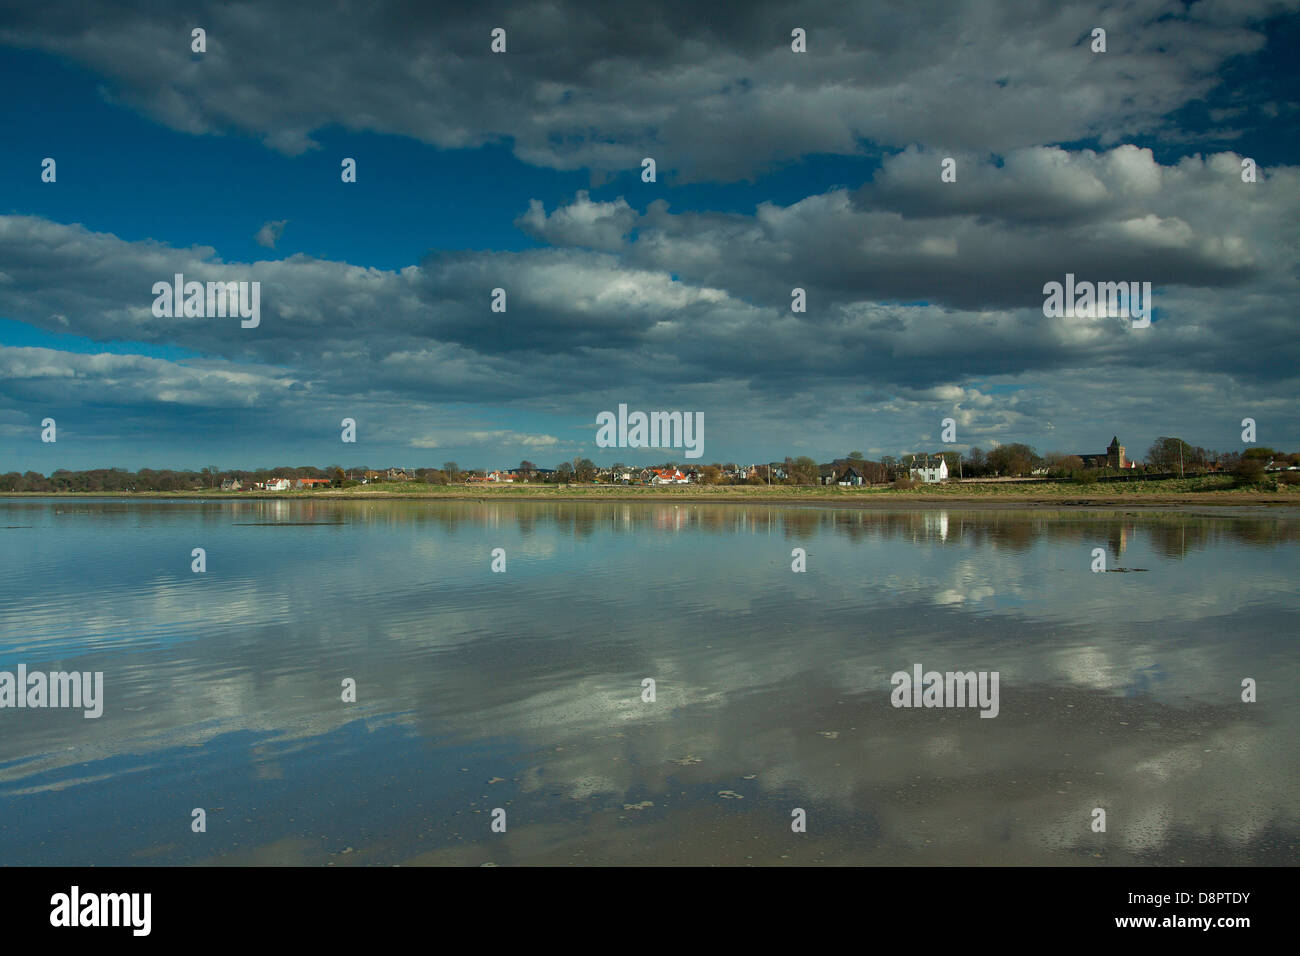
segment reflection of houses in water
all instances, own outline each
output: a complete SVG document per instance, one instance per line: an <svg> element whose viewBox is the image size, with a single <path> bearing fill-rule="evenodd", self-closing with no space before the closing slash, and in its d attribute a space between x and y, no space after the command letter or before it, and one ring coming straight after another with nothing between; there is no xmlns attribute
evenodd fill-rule
<svg viewBox="0 0 1300 956"><path fill-rule="evenodd" d="M948 510L927 510L893 515L861 515L879 536L886 538L896 537L905 540L909 537L914 544L937 539L946 543L951 532L957 541L962 536L961 518L951 519Z"/></svg>
<svg viewBox="0 0 1300 956"><path fill-rule="evenodd" d="M1120 522L1112 525L1109 534L1109 546L1111 554L1117 558L1123 555L1127 549L1130 535L1133 531L1133 525Z"/></svg>
<svg viewBox="0 0 1300 956"><path fill-rule="evenodd" d="M945 511L937 512L923 512L923 526L926 532L926 537L932 537L936 535L943 541L947 540L949 528L949 514Z"/></svg>
<svg viewBox="0 0 1300 956"><path fill-rule="evenodd" d="M654 517L654 527L659 530L679 531L689 523L689 510L674 505L672 508L657 508Z"/></svg>

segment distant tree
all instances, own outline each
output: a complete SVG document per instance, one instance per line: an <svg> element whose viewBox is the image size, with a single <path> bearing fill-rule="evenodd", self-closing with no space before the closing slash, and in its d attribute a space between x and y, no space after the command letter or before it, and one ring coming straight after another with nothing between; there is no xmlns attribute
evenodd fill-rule
<svg viewBox="0 0 1300 956"><path fill-rule="evenodd" d="M1057 452L1053 452L1045 455L1043 460L1050 476L1055 477L1069 477L1075 472L1083 469L1083 462L1081 457L1077 455L1067 455Z"/></svg>
<svg viewBox="0 0 1300 956"><path fill-rule="evenodd" d="M1233 473L1237 484L1242 486L1251 485L1259 483L1265 478L1266 461L1257 457L1247 457L1244 453L1237 463Z"/></svg>
<svg viewBox="0 0 1300 956"><path fill-rule="evenodd" d="M22 486L19 490L31 492L48 492L54 490L54 486L44 475L34 471L29 470L22 475Z"/></svg>
<svg viewBox="0 0 1300 956"><path fill-rule="evenodd" d="M796 484L807 485L817 484L819 480L819 467L815 459L807 456L800 456L792 461L787 458L787 474L791 476Z"/></svg>
<svg viewBox="0 0 1300 956"><path fill-rule="evenodd" d="M460 478L461 474L460 469L457 463L453 461L443 462L442 470L446 473L449 482L457 482Z"/></svg>
<svg viewBox="0 0 1300 956"><path fill-rule="evenodd" d="M869 483L876 484L886 483L889 479L888 470L882 462L865 460L858 462L853 466L863 475L864 480Z"/></svg>
<svg viewBox="0 0 1300 956"><path fill-rule="evenodd" d="M1182 467L1184 471L1191 465L1203 460L1204 452L1195 448L1180 438L1172 437L1160 437L1152 444L1147 454L1147 462L1159 472L1177 472Z"/></svg>
<svg viewBox="0 0 1300 956"><path fill-rule="evenodd" d="M864 459L864 455L859 451L851 451L848 457L850 461L859 461Z"/></svg>
<svg viewBox="0 0 1300 956"><path fill-rule="evenodd" d="M987 464L996 474L1004 476L1023 476L1031 474L1034 469L1041 466L1042 460L1031 446L1020 443L1012 443L1005 445L1000 445L987 454Z"/></svg>

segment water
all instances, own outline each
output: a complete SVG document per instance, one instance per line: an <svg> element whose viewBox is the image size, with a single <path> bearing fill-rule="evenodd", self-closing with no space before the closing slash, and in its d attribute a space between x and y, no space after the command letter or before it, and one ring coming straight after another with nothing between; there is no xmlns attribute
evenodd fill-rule
<svg viewBox="0 0 1300 956"><path fill-rule="evenodd" d="M1297 863L1297 566L1300 521L1287 510L1205 508L1178 511L860 510L845 508L654 503L0 500L0 669L103 671L105 711L0 709L0 862L7 864L911 864ZM984 720L977 709L891 707L892 673L924 669L999 672L1000 714ZM1092 573L1094 547L1128 573ZM1258 681L1258 703L1242 703L1242 678ZM807 573L792 573L792 548L806 549ZM206 549L206 573L191 572L192 548ZM506 572L491 572L493 548L505 549ZM794 809L806 811L807 833L791 832ZM356 680L356 703L341 700L344 678ZM1106 832L1092 832L1094 807L1106 810ZM492 833L493 809L505 810L506 833ZM206 833L192 831L193 809L205 809ZM642 701L642 679L655 679L656 701Z"/></svg>

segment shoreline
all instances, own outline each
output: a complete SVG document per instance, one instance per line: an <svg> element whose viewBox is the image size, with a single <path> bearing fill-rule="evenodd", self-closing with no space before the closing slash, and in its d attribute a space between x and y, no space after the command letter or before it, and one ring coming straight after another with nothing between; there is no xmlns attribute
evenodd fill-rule
<svg viewBox="0 0 1300 956"><path fill-rule="evenodd" d="M893 509L939 509L954 506L981 509L1022 508L1132 508L1204 506L1217 507L1259 506L1273 508L1300 507L1300 494L1292 492L1221 490L1198 492L1140 492L1096 494L1063 491L1053 494L1006 491L972 494L943 491L848 491L815 488L794 489L787 486L781 490L749 489L702 493L696 489L596 490L581 492L556 488L432 491L218 492L11 492L0 494L0 499L84 499L129 500L352 502L356 501L587 502L725 504L771 504Z"/></svg>

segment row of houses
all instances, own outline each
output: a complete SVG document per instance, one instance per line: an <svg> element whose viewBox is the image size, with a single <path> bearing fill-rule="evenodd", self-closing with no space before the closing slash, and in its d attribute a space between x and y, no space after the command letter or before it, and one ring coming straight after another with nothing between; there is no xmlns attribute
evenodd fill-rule
<svg viewBox="0 0 1300 956"><path fill-rule="evenodd" d="M673 484L687 484L697 482L701 479L701 471L695 468L684 470L675 468L646 468L636 474L635 479L641 483L654 485ZM733 482L744 481L760 474L759 466L755 465L723 467L721 473L724 480ZM634 477L630 470L610 477L615 482L631 483ZM773 478L784 478L784 471L773 465Z"/></svg>
<svg viewBox="0 0 1300 956"><path fill-rule="evenodd" d="M495 470L488 472L484 475L467 475L464 480L468 483L475 484L492 484L526 482L533 478L539 478L544 480L556 474L556 469L533 468L527 472L516 469Z"/></svg>
<svg viewBox="0 0 1300 956"><path fill-rule="evenodd" d="M688 484L698 479L698 474L693 471L689 473L685 473L676 468L668 469L661 469L653 468L642 471L642 483L653 485L675 485Z"/></svg>
<svg viewBox="0 0 1300 956"><path fill-rule="evenodd" d="M865 463L851 460L842 460L819 466L819 480L822 485L836 485L846 487L862 486L870 483L865 471ZM948 462L940 455L914 455L903 461L912 479L926 483L937 483L947 480L949 476Z"/></svg>
<svg viewBox="0 0 1300 956"><path fill-rule="evenodd" d="M293 478L278 476L262 481L245 482L237 478L228 478L223 480L220 487L224 491L283 491L295 489L326 487L332 484L332 479L323 477ZM409 471L399 468L392 468L384 470L367 470L359 472L346 472L345 478L367 484L379 481L409 482L414 480L414 475Z"/></svg>
<svg viewBox="0 0 1300 956"><path fill-rule="evenodd" d="M519 476L516 471L493 471L484 476L470 475L465 479L467 483L473 484L478 483L514 483Z"/></svg>
<svg viewBox="0 0 1300 956"><path fill-rule="evenodd" d="M276 477L262 481L251 482L246 486L240 479L230 478L223 480L220 487L224 491L239 491L244 490L267 491L281 491L328 486L332 481L327 478L298 478Z"/></svg>
<svg viewBox="0 0 1300 956"><path fill-rule="evenodd" d="M701 474L698 469L662 468L645 468L639 470L623 467L619 468L597 468L594 474L594 481L622 484L678 485L700 481ZM545 478L555 475L555 470L537 469L527 476L515 469L509 470L495 470L481 476L475 475L468 476L465 481L471 484L508 484L527 481L530 476ZM745 477L758 471L754 465L746 469L739 469L726 473L728 477Z"/></svg>
<svg viewBox="0 0 1300 956"><path fill-rule="evenodd" d="M621 484L674 485L692 484L701 481L701 471L695 468L650 468L637 470L629 468L601 468L596 471L595 480ZM330 478L291 478L278 476L262 481L246 483L236 478L226 478L221 484L222 491L238 491L242 490L275 492L328 486L332 483ZM860 464L848 459L819 466L819 482L824 485L859 486L869 483ZM469 484L510 484L527 482L531 478L547 479L555 474L554 469L535 469L526 474L516 469L497 469L482 475L467 475L464 480ZM913 478L929 483L943 481L948 477L947 461L937 456L914 456L908 467ZM380 481L413 481L413 476L404 469L392 468L385 470L368 470L360 474L359 480L364 484ZM757 465L723 468L723 480L742 481L763 474ZM781 481L787 477L782 465L774 463L767 467L773 481Z"/></svg>

